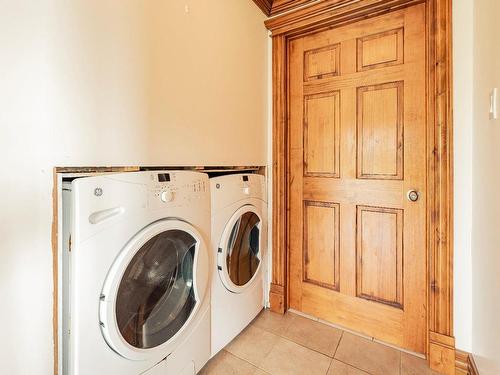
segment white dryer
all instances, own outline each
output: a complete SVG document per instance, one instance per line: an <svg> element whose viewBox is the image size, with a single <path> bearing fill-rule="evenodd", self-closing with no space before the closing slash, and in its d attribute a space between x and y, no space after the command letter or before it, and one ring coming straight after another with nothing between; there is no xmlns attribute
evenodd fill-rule
<svg viewBox="0 0 500 375"><path fill-rule="evenodd" d="M210 357L210 274L212 258L208 248L210 232L210 197L208 175L186 171L148 171L77 178L63 187L63 205L66 216L63 223L70 247L64 252L63 261L65 273L63 296L64 313L63 320L63 374L68 375L118 374L123 375L161 375L194 374L201 369Z"/></svg>
<svg viewBox="0 0 500 375"><path fill-rule="evenodd" d="M212 283L212 356L216 354L246 327L264 307L264 279L266 262L267 236L267 215L266 182L263 176L255 174L234 174L216 177L210 179L212 201L212 248L216 261Z"/></svg>

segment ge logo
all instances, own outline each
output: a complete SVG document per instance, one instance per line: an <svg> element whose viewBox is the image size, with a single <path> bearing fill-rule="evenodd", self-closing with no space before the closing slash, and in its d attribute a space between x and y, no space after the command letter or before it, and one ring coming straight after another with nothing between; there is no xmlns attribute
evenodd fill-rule
<svg viewBox="0 0 500 375"><path fill-rule="evenodd" d="M100 187L94 189L94 195L98 197L102 196L103 192L102 188L98 188Z"/></svg>

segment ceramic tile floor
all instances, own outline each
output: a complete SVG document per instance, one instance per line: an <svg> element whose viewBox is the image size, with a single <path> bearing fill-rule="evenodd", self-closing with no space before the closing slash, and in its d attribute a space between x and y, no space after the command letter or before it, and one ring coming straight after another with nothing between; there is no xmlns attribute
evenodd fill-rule
<svg viewBox="0 0 500 375"><path fill-rule="evenodd" d="M290 312L284 315L276 314L265 309L251 324L222 351L207 363L200 373L204 375L214 374L221 375L237 374L246 375L292 375L296 374L317 375L430 375L436 374L428 368L425 360L416 357L376 342Z"/></svg>

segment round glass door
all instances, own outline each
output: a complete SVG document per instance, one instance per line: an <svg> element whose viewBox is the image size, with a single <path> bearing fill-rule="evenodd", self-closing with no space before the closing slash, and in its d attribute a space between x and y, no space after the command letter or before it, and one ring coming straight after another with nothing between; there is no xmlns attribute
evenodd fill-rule
<svg viewBox="0 0 500 375"><path fill-rule="evenodd" d="M166 353L177 345L177 341L195 316L202 302L206 300L206 289L208 285L209 262L208 251L202 237L194 227L178 220L162 220L148 226L131 239L124 247L111 267L104 284L100 298L99 317L102 334L110 347L119 354L128 359L141 360L156 358Z"/></svg>
<svg viewBox="0 0 500 375"><path fill-rule="evenodd" d="M116 317L119 330L124 339L134 347L142 349L152 348L162 344L174 336L187 321L196 303L193 286L193 269L196 243L196 239L186 232L179 230L169 230L156 235L144 244L135 255L127 267L119 285L116 302Z"/></svg>
<svg viewBox="0 0 500 375"><path fill-rule="evenodd" d="M261 220L257 213L247 208L237 212L233 218L227 225L230 229L229 236L225 245L224 256L225 254L224 266L228 280L236 289L246 286L253 279L257 272L261 262L260 242L261 232Z"/></svg>

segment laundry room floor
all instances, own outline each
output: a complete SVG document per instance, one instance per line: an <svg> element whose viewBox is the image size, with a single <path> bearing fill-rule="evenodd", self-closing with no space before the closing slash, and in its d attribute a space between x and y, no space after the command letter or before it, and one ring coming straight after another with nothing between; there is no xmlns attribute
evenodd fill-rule
<svg viewBox="0 0 500 375"><path fill-rule="evenodd" d="M355 334L335 328L327 324L289 312L283 315L264 310L247 328L216 356L210 360L200 373L204 375L212 374L223 375L230 374L253 375L291 375L295 374L316 375L430 375L438 374L428 368L425 360Z"/></svg>

